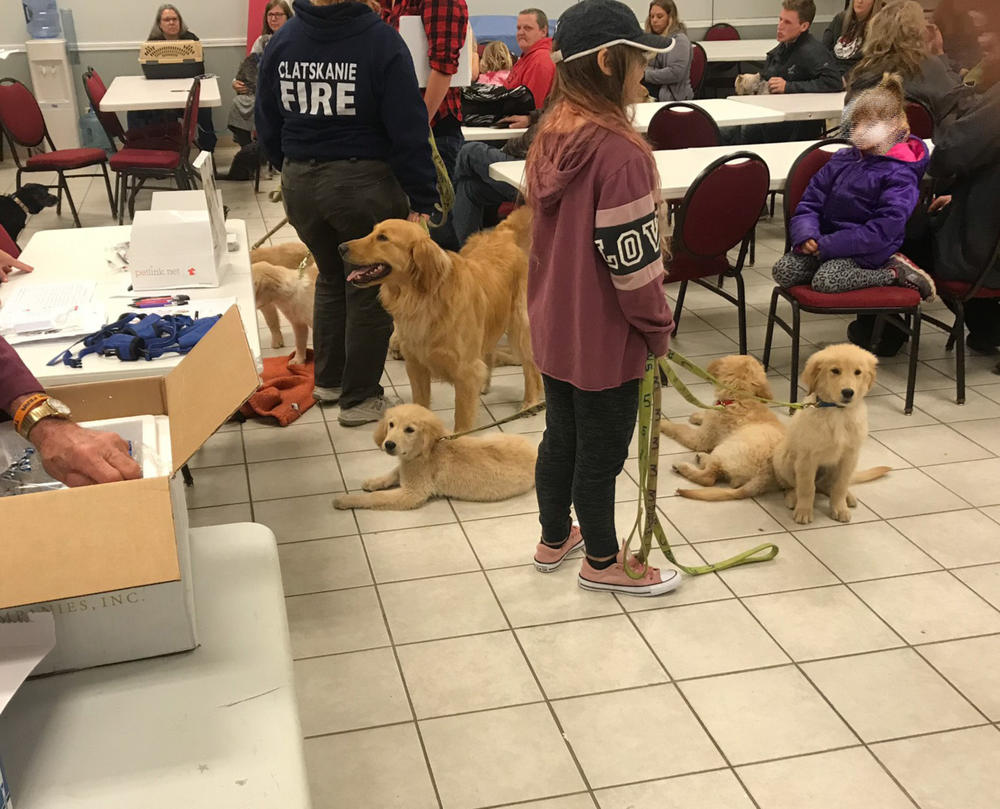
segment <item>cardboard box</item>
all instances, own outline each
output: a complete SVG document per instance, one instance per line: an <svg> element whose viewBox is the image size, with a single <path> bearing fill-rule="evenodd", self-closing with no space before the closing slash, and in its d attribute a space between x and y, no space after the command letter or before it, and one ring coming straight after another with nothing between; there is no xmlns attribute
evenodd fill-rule
<svg viewBox="0 0 1000 809"><path fill-rule="evenodd" d="M196 644L186 505L182 483L175 473L257 388L260 383L238 311L234 305L169 375L49 388L49 392L69 404L78 422L149 415L166 417L171 474L110 484L0 498L0 555L5 571L0 578L0 621L24 611L47 608L55 618L56 646L36 672L64 671L193 649Z"/></svg>
<svg viewBox="0 0 1000 809"><path fill-rule="evenodd" d="M416 15L407 15L399 17L399 32L412 57L419 87L426 87L430 73L429 50L424 23L421 17ZM451 78L450 87L463 87L472 85L471 57L472 45L472 28L470 24L467 28L466 39L459 53L459 61L456 72Z"/></svg>

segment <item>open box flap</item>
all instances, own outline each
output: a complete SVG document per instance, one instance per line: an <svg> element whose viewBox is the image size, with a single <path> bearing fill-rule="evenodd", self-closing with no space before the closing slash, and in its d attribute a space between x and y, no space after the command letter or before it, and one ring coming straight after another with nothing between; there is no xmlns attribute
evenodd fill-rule
<svg viewBox="0 0 1000 809"><path fill-rule="evenodd" d="M258 388L260 381L252 354L246 338L238 309L234 304L163 381L170 426L173 472L179 470L205 442Z"/></svg>
<svg viewBox="0 0 1000 809"><path fill-rule="evenodd" d="M3 524L0 534L0 556L5 571L17 571L16 575L0 575L0 609L178 580L180 576L168 478L158 477L5 498Z"/></svg>

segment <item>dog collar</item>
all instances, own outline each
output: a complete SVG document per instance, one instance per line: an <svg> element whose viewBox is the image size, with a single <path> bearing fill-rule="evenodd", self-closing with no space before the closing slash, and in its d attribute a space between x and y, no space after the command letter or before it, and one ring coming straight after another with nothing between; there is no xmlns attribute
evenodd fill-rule
<svg viewBox="0 0 1000 809"><path fill-rule="evenodd" d="M714 404L717 406L721 406L726 407L735 404L736 400L732 399L717 399Z"/></svg>
<svg viewBox="0 0 1000 809"><path fill-rule="evenodd" d="M834 407L839 408L844 406L833 402L828 402L817 398L815 405L816 407L823 408Z"/></svg>
<svg viewBox="0 0 1000 809"><path fill-rule="evenodd" d="M18 205L27 216L31 216L31 212L28 208L25 203L13 194L10 198Z"/></svg>

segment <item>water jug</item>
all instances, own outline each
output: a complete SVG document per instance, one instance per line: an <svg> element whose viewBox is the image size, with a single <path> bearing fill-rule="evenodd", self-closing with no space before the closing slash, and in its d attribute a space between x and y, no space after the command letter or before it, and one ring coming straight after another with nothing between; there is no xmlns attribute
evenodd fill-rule
<svg viewBox="0 0 1000 809"><path fill-rule="evenodd" d="M58 38L61 34L61 24L57 0L22 0L23 7L29 36L36 39L47 38Z"/></svg>

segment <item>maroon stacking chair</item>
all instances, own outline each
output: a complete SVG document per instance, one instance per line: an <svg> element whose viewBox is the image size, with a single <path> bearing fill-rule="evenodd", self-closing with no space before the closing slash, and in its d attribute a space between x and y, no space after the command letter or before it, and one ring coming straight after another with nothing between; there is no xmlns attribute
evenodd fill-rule
<svg viewBox="0 0 1000 809"><path fill-rule="evenodd" d="M692 55L690 69L690 82L693 92L696 97L702 87L705 77L707 62L707 56L701 44L697 42L692 42Z"/></svg>
<svg viewBox="0 0 1000 809"><path fill-rule="evenodd" d="M126 147L114 154L110 160L111 168L116 172L117 182L118 223L123 224L126 207L131 218L134 214L136 196L149 180L174 180L178 189L185 190L194 186L194 171L189 162L190 150L197 136L197 114L200 98L200 80L194 79L187 96L181 125L182 137L173 149L153 149Z"/></svg>
<svg viewBox="0 0 1000 809"><path fill-rule="evenodd" d="M716 23L707 29L704 38L707 41L726 41L741 40L740 32L733 26L727 23Z"/></svg>
<svg viewBox="0 0 1000 809"><path fill-rule="evenodd" d="M94 67L88 67L82 77L84 87L88 100L113 148L117 151L118 146L157 149L177 149L181 136L181 126L176 120L168 123L130 128L126 132L116 112L102 111L100 105L107 91L106 86Z"/></svg>
<svg viewBox="0 0 1000 809"><path fill-rule="evenodd" d="M21 252L18 246L10 236L6 229L0 224L0 250L5 252L15 259L19 257Z"/></svg>
<svg viewBox="0 0 1000 809"><path fill-rule="evenodd" d="M934 277L938 295L955 315L953 323L949 324L927 313L922 314L923 320L945 331L948 335L947 350L955 349L956 369L956 403L965 404L965 306L972 299L1000 298L1000 288L988 288L983 286L988 275L1000 266L1000 235L997 244L991 256L974 282L947 280Z"/></svg>
<svg viewBox="0 0 1000 809"><path fill-rule="evenodd" d="M930 112L924 105L919 102L913 101L906 101L905 110L911 132L911 134L923 139L932 139L934 132L934 125L933 118Z"/></svg>
<svg viewBox="0 0 1000 809"><path fill-rule="evenodd" d="M720 134L718 126L710 114L700 107L686 102L670 102L656 112L650 121L647 133L647 138L655 150L666 150L716 146L720 145Z"/></svg>
<svg viewBox="0 0 1000 809"><path fill-rule="evenodd" d="M706 90L718 91L725 90L727 95L732 93L733 82L736 76L740 71L738 62L716 62L705 68L706 76L702 83ZM717 23L708 28L703 38L704 41L732 41L741 39L739 31L733 26L727 23Z"/></svg>
<svg viewBox="0 0 1000 809"><path fill-rule="evenodd" d="M807 284L785 289L777 285L772 292L766 331L763 361L765 369L769 366L774 324L791 336L790 401L797 401L801 330L801 313L872 315L878 316L872 342L879 340L888 315L901 315L903 323L893 317L889 322L911 337L909 369L904 414L912 413L919 347L921 314L921 296L916 290L900 286L875 287L838 293L817 292ZM829 139L812 144L796 160L789 171L783 195L783 203L786 237L785 252L791 249L789 223L813 175L824 167L836 150L830 147L840 144L851 145L847 139ZM791 325L777 314L777 304L782 298L791 305Z"/></svg>
<svg viewBox="0 0 1000 809"><path fill-rule="evenodd" d="M22 174L40 172L57 173L58 184L45 186L58 189L57 213L61 213L62 196L64 191L76 226L80 228L81 224L68 184L66 172L100 165L101 173L71 174L71 178L103 176L111 209L114 215L115 202L107 169L108 157L101 148L86 148L56 149L47 129L41 110L35 98L25 85L13 78L0 79L0 122L17 166L16 189L22 188ZM29 156L23 161L17 150L18 146L27 149ZM31 154L40 148L45 150Z"/></svg>
<svg viewBox="0 0 1000 809"><path fill-rule="evenodd" d="M742 273L752 235L770 184L769 170L764 160L752 152L739 151L716 159L701 172L689 188L678 213L673 236L672 255L667 272L666 283L680 283L674 313L675 324L679 324L688 283L693 282L735 304L738 309L740 354L747 353L745 288ZM706 279L722 275L735 278L737 290L735 296L717 286L708 283ZM735 264L730 263L727 253L738 245L739 251Z"/></svg>

